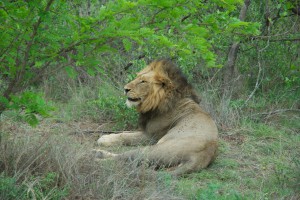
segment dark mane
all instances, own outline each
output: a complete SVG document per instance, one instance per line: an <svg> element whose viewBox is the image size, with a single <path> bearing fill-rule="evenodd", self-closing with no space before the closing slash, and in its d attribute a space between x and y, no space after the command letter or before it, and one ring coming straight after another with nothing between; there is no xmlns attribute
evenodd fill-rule
<svg viewBox="0 0 300 200"><path fill-rule="evenodd" d="M167 59L162 59L154 61L158 63L164 72L169 78L172 82L174 86L175 89L174 92L177 93L176 96L178 98L189 98L193 100L197 103L199 104L201 100L200 99L198 95L196 93L193 87L188 81L186 77L183 73L180 68L175 65L174 63Z"/></svg>

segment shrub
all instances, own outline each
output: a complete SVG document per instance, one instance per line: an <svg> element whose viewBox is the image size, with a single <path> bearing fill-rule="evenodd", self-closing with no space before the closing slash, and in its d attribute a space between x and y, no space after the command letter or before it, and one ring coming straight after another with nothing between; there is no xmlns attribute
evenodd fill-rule
<svg viewBox="0 0 300 200"><path fill-rule="evenodd" d="M112 120L115 124L114 128L120 130L128 129L132 129L136 128L138 114L137 113L134 109L128 108L125 103L126 99L123 95L122 96L120 91L119 91L111 85L110 85L106 83L100 88L99 97L94 103L98 104L99 109L103 111L105 116L105 118Z"/></svg>

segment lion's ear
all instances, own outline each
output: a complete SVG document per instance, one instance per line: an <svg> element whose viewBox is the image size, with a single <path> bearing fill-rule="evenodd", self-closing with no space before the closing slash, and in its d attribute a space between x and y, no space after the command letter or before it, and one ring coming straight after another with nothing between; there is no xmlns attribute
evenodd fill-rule
<svg viewBox="0 0 300 200"><path fill-rule="evenodd" d="M156 76L155 79L157 82L159 84L163 87L165 88L170 87L172 87L172 83L171 81L168 77L162 76Z"/></svg>

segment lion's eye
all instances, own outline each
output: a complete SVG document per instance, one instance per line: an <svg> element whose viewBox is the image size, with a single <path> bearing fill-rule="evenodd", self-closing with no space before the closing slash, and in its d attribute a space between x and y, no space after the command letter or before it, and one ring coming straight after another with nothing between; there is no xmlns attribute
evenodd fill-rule
<svg viewBox="0 0 300 200"><path fill-rule="evenodd" d="M147 82L143 80L142 79L140 83L145 83Z"/></svg>

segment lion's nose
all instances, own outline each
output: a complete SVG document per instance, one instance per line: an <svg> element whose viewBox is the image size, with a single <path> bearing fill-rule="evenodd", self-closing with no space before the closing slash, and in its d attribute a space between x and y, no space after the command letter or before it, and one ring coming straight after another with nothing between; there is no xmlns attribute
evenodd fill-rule
<svg viewBox="0 0 300 200"><path fill-rule="evenodd" d="M131 90L127 88L124 89L126 94Z"/></svg>

